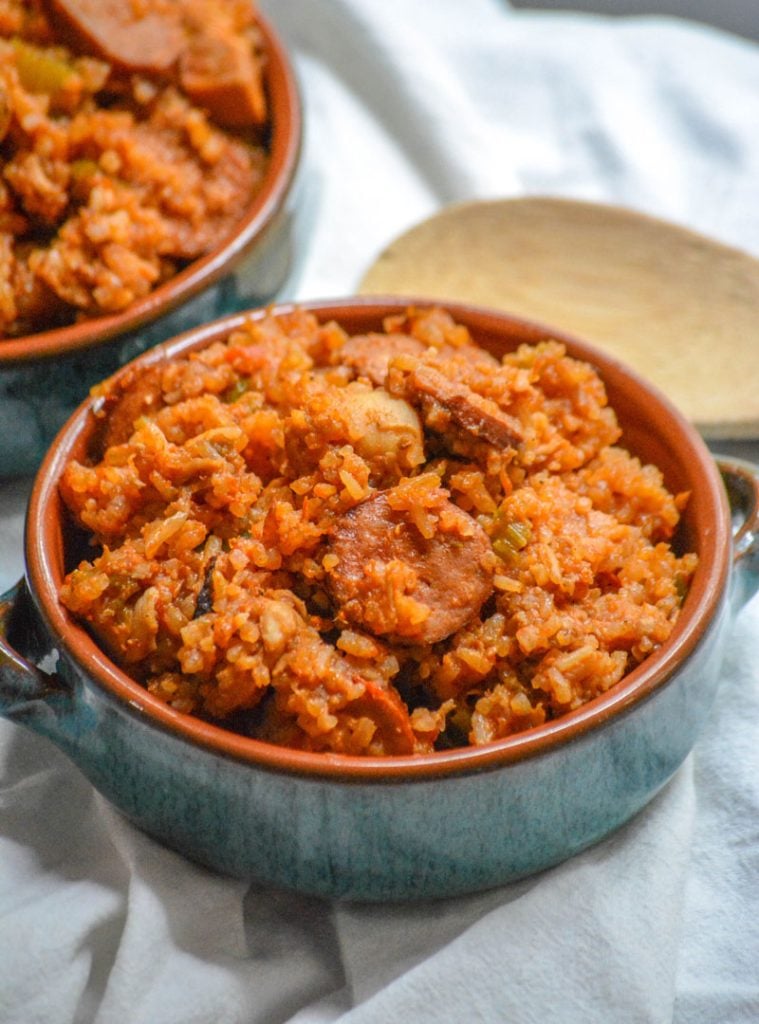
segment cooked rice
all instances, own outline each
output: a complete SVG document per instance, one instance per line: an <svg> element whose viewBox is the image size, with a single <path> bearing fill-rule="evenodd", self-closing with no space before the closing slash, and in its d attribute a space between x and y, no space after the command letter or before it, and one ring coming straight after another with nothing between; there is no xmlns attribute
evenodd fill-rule
<svg viewBox="0 0 759 1024"><path fill-rule="evenodd" d="M154 694L175 708L271 742L308 750L358 754L423 753L449 746L486 743L554 719L601 695L665 642L673 627L698 560L694 554L678 555L670 545L688 495L668 493L660 472L616 445L621 432L597 372L553 340L521 347L498 362L442 309L415 309L388 319L382 333L350 338L337 323L319 324L313 314L298 310L245 323L224 341L104 386L98 447L90 461L69 463L60 486L66 504L97 550L68 575L60 598L90 628L110 655Z"/></svg>
<svg viewBox="0 0 759 1024"><path fill-rule="evenodd" d="M125 309L230 236L261 186L268 159L259 128L225 128L187 94L175 73L133 74L77 47L77 53L62 45L38 3L0 0L0 337L20 336ZM249 63L260 70L263 60L251 3L238 0L181 0L173 5L174 15L194 22L193 39L198 38L199 27L235 46L247 46ZM161 11L159 0L142 6ZM113 17L114 4L102 16Z"/></svg>

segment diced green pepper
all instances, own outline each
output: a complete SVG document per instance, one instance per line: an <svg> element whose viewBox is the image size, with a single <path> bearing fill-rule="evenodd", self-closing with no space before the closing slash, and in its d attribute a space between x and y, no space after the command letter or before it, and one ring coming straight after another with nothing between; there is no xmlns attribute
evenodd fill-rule
<svg viewBox="0 0 759 1024"><path fill-rule="evenodd" d="M53 96L63 90L76 73L68 62L49 51L30 44L15 37L11 42L15 53L17 71L22 86L30 92Z"/></svg>
<svg viewBox="0 0 759 1024"><path fill-rule="evenodd" d="M249 382L244 379L240 378L224 392L223 399L227 404L232 404L238 400L244 394L249 390Z"/></svg>
<svg viewBox="0 0 759 1024"><path fill-rule="evenodd" d="M531 528L529 523L521 522L512 522L505 526L503 532L503 538L516 550L520 550L528 544L531 534Z"/></svg>
<svg viewBox="0 0 759 1024"><path fill-rule="evenodd" d="M503 560L507 560L515 553L513 548L505 539L497 538L493 540L492 545L494 552Z"/></svg>
<svg viewBox="0 0 759 1024"><path fill-rule="evenodd" d="M506 521L500 510L495 514L492 535L492 544L494 552L501 558L506 560L525 547L529 542L532 532L530 523L523 521Z"/></svg>
<svg viewBox="0 0 759 1024"><path fill-rule="evenodd" d="M88 178L98 172L99 167L96 161L88 158L83 158L72 161L70 168L72 177L76 179L81 179Z"/></svg>

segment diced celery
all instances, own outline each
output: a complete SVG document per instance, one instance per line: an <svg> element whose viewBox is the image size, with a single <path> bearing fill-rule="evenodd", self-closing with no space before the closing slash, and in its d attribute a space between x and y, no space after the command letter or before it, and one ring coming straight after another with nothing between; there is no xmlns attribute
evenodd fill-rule
<svg viewBox="0 0 759 1024"><path fill-rule="evenodd" d="M531 535L531 526L529 522L519 521L504 522L501 513L495 514L492 545L495 552L500 558L506 560L525 547L529 542Z"/></svg>
<svg viewBox="0 0 759 1024"><path fill-rule="evenodd" d="M76 73L68 62L49 51L28 43L15 37L11 42L15 53L17 71L22 86L30 92L53 96L65 88L67 84Z"/></svg>

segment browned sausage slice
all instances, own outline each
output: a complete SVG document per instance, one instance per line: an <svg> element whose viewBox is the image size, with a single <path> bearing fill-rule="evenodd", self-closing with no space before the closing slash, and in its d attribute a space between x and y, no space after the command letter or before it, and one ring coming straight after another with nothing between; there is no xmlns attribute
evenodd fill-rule
<svg viewBox="0 0 759 1024"><path fill-rule="evenodd" d="M287 710L288 696L286 685L278 700L270 701L264 708L262 720L254 732L258 738L292 748L377 756L413 754L415 750L416 740L407 709L394 689L369 680L353 680L353 686L358 682L364 688L361 696L346 703L342 709L327 712L338 722L333 729L321 735L315 728L312 735L304 724L314 724L329 707L325 688L320 688L298 704L299 713L297 723L291 710ZM373 730L356 730L356 726L361 718L367 719L375 726Z"/></svg>
<svg viewBox="0 0 759 1024"><path fill-rule="evenodd" d="M150 11L139 17L134 14L132 5L126 0L44 0L44 8L63 40L75 49L103 58L118 68L131 72L141 72L157 74L168 71L176 62L184 44L185 36L178 19L165 14Z"/></svg>
<svg viewBox="0 0 759 1024"><path fill-rule="evenodd" d="M366 717L372 721L377 731L377 738L385 754L396 755L410 754L414 752L415 739L408 712L396 690L369 680L364 680L365 690L362 697L348 705L347 711L354 717Z"/></svg>
<svg viewBox="0 0 759 1024"><path fill-rule="evenodd" d="M140 416L156 411L163 406L162 378L163 368L160 364L138 370L130 368L120 380L117 386L112 387L106 394L100 413L106 417L98 440L98 447L102 455L111 446L126 443L134 431L136 422Z"/></svg>
<svg viewBox="0 0 759 1024"><path fill-rule="evenodd" d="M466 432L499 448L515 448L523 439L521 426L518 420L504 411L492 400L480 395L464 384L452 381L439 371L429 366L421 365L411 373L407 383L413 396L432 398L448 412L453 422Z"/></svg>
<svg viewBox="0 0 759 1024"><path fill-rule="evenodd" d="M391 334L370 333L363 335L356 335L349 338L342 347L339 354L340 362L354 370L358 376L367 378L374 384L380 386L384 384L386 379L390 360L396 356L405 354L419 357L425 353L426 347L422 342L406 334Z"/></svg>
<svg viewBox="0 0 759 1024"><path fill-rule="evenodd" d="M385 492L379 492L341 517L331 535L332 551L339 561L330 571L330 589L340 608L338 617L360 625L377 635L387 635L411 643L434 643L452 634L474 616L492 591L491 546L487 535L473 518L446 499L437 509L438 527L432 537L424 538L412 521L410 514L393 509Z"/></svg>
<svg viewBox="0 0 759 1024"><path fill-rule="evenodd" d="M271 678L277 697L264 722L263 738L276 739L276 734L287 723L278 712L286 709L287 717L297 716L307 749L322 749L348 753L405 754L414 752L415 739L407 709L394 687L386 682L364 678L340 653L324 641L314 628L298 618L294 610L283 602L264 599L265 607L259 619L261 634L269 658L273 663ZM291 736L285 740L287 745L300 745Z"/></svg>
<svg viewBox="0 0 759 1024"><path fill-rule="evenodd" d="M256 58L248 42L242 37L208 35L198 35L190 41L179 62L179 77L183 89L196 104L205 108L217 123L230 127L259 126L266 122L267 108L262 75L262 62Z"/></svg>

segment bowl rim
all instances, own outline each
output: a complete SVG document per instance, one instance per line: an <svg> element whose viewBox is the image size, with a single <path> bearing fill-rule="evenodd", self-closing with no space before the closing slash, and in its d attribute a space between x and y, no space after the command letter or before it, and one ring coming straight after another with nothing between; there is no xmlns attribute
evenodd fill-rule
<svg viewBox="0 0 759 1024"><path fill-rule="evenodd" d="M95 317L57 328L0 340L0 369L56 357L86 348L94 348L122 334L142 328L179 306L216 281L240 260L256 241L264 237L284 207L294 182L301 156L303 129L302 103L296 74L288 52L272 24L260 11L256 11L256 23L261 32L267 57L264 74L269 100L272 126L269 159L261 186L235 229L208 253L192 262L147 294L120 312Z"/></svg>
<svg viewBox="0 0 759 1024"><path fill-rule="evenodd" d="M442 306L476 333L517 330L528 340L550 337L566 344L571 354L597 365L605 381L611 376L663 418L668 446L679 445L680 460L701 487L700 501L705 503L699 565L683 609L668 640L610 690L560 718L491 743L419 755L376 757L299 751L244 736L170 708L122 671L102 652L90 634L60 604L57 591L63 576L63 530L58 528L63 511L56 484L75 444L93 424L92 411L98 400L92 397L83 402L60 430L37 472L28 504L25 534L27 578L32 597L48 630L91 685L142 720L210 752L269 771L353 783L410 782L495 769L549 752L621 717L665 685L697 649L726 595L732 560L731 517L717 465L697 431L659 390L611 355L559 329L496 310L469 304L403 296L363 296L340 299L287 302L233 314L187 331L151 349L116 371L114 379L136 364L146 365L208 344L249 320L305 308L323 321L357 316L369 322L414 307Z"/></svg>

